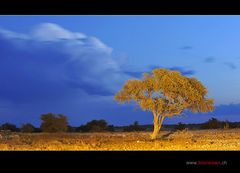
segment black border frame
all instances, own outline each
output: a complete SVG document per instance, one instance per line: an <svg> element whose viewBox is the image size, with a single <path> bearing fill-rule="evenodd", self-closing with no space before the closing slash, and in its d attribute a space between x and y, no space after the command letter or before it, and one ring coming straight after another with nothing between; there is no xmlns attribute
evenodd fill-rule
<svg viewBox="0 0 240 173"><path fill-rule="evenodd" d="M0 14L4 15L8 14L13 15L23 15L27 14L36 15L77 15L129 15L133 14L148 15L150 14L155 15L159 14L172 15L184 15L188 14L193 15L204 14L202 15L215 14L240 14L240 3L228 1L208 1L204 0L200 1L182 0L160 0L162 1L154 0L79 0L81 1L73 0L53 0L49 1L43 0L2 0L0 3Z"/></svg>
<svg viewBox="0 0 240 173"><path fill-rule="evenodd" d="M238 168L240 151L0 151L0 158L1 168L4 169L20 168L27 169L31 166L34 171L44 170L48 169L61 170L66 167L69 173L72 169L81 172L84 170L90 171L95 169L103 171L108 169L112 172L118 171L120 172L131 171L133 170L134 172L145 169L150 172L157 170L157 172L166 171L180 171L200 172L204 171L219 172L229 172L230 169L234 170ZM226 165L187 165L186 162L197 162L200 161L217 161L221 162L223 161L227 163Z"/></svg>
<svg viewBox="0 0 240 173"><path fill-rule="evenodd" d="M0 168L15 169L15 168L24 170L37 171L41 170L45 171L51 169L55 171L62 170L63 167L68 169L68 172L72 171L82 172L86 167L87 171L94 169L103 169L104 171L108 169L112 172L119 171L128 171L132 170L135 172L144 168L148 171L158 170L156 172L171 171L181 171L182 169L193 172L204 172L208 171L217 172L229 172L229 169L237 169L240 162L240 151L61 151L57 152L53 151L0 151ZM50 1L33 1L21 0L13 2L10 0L0 2L0 14L3 15L86 15L170 15L192 15L201 14L205 15L212 14L240 14L240 5L235 3L217 2L175 1L159 1L155 0L141 1L131 1L101 0L61 1L54 0ZM202 161L200 160L226 161L228 165L186 165L186 161Z"/></svg>

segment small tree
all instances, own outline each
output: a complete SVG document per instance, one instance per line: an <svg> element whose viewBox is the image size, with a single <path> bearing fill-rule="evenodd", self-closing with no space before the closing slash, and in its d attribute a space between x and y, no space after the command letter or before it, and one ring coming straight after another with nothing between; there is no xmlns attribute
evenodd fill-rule
<svg viewBox="0 0 240 173"><path fill-rule="evenodd" d="M120 91L115 95L115 99L121 103L125 102L136 101L137 103L144 111L147 110L152 112L154 120L153 119L154 129L151 138L156 139L158 133L161 128L164 118L168 116L168 117L181 115L183 111L187 109L193 112L208 112L214 110L214 100L206 98L207 92L207 88L202 85L200 81L195 78L189 78L184 76L179 72L166 69L154 69L151 74L145 72L142 80L133 79L126 81L121 91Z"/></svg>
<svg viewBox="0 0 240 173"><path fill-rule="evenodd" d="M23 124L21 128L21 132L26 133L31 133L35 131L35 128L32 124L28 123L27 124Z"/></svg>
<svg viewBox="0 0 240 173"><path fill-rule="evenodd" d="M41 115L41 118L42 122L41 127L40 127L43 132L66 132L68 128L68 122L67 117L61 114L56 115L51 113L47 113L49 114L45 114Z"/></svg>
<svg viewBox="0 0 240 173"><path fill-rule="evenodd" d="M16 126L16 125L9 123L4 123L6 124L2 124L0 127L0 130L8 130L14 132L20 131L19 130Z"/></svg>
<svg viewBox="0 0 240 173"><path fill-rule="evenodd" d="M212 118L210 119L206 122L202 124L202 128L205 129L214 129L223 128L223 122L222 122L215 118Z"/></svg>
<svg viewBox="0 0 240 173"><path fill-rule="evenodd" d="M104 120L93 120L89 122L85 125L80 126L79 129L80 131L85 132L101 132L106 131L108 130L108 126L106 121Z"/></svg>

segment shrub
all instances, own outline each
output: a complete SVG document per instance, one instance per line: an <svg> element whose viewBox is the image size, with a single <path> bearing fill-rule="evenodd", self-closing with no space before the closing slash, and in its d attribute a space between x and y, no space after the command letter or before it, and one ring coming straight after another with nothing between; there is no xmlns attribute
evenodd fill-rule
<svg viewBox="0 0 240 173"><path fill-rule="evenodd" d="M223 128L223 123L215 118L212 118L207 121L208 122L203 123L201 128L204 129L214 129Z"/></svg>
<svg viewBox="0 0 240 173"><path fill-rule="evenodd" d="M182 130L186 129L186 125L181 123L180 121L177 125L176 130Z"/></svg>
<svg viewBox="0 0 240 173"><path fill-rule="evenodd" d="M47 113L49 114L45 114L41 115L41 117L42 123L40 127L43 132L66 132L68 128L68 124L67 117L61 114L56 115L51 113Z"/></svg>
<svg viewBox="0 0 240 173"><path fill-rule="evenodd" d="M31 133L35 131L35 128L32 124L28 123L27 124L23 124L21 128L21 132L26 133Z"/></svg>
<svg viewBox="0 0 240 173"><path fill-rule="evenodd" d="M108 126L106 121L101 119L102 120L93 120L89 122L85 125L80 126L78 129L78 131L83 132L101 132L106 131L108 130Z"/></svg>
<svg viewBox="0 0 240 173"><path fill-rule="evenodd" d="M138 123L138 121L135 121L133 125L128 126L123 129L123 131L127 132L136 131L142 131L147 130L145 128L141 127Z"/></svg>
<svg viewBox="0 0 240 173"><path fill-rule="evenodd" d="M16 125L10 123L6 123L0 126L0 130L4 130L2 131L6 130L7 131L8 130L14 132L18 132L19 130L16 126Z"/></svg>

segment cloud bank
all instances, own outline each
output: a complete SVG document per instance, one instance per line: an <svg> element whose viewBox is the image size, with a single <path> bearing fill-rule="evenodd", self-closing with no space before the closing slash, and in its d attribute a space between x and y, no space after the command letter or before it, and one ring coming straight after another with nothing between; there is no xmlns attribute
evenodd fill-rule
<svg viewBox="0 0 240 173"><path fill-rule="evenodd" d="M1 84L0 93L1 99L20 101L33 101L33 99L48 99L55 98L57 99L62 96L67 95L73 91L93 95L99 95L101 96L112 95L122 81L129 76L124 73L120 68L117 62L111 56L113 49L95 37L89 36L79 32L72 32L65 29L58 25L50 23L44 23L35 27L30 33L26 34L17 33L1 29L0 32L0 51L1 55L0 72L0 80Z"/></svg>

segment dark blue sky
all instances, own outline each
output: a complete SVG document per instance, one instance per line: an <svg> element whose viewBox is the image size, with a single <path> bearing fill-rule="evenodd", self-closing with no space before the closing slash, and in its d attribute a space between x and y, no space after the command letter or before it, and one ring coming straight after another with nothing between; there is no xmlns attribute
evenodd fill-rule
<svg viewBox="0 0 240 173"><path fill-rule="evenodd" d="M209 90L209 97L214 98L216 102L216 111L206 114L194 114L186 113L180 117L167 118L164 123L175 123L179 122L192 123L207 121L211 116L223 120L240 121L240 78L239 74L240 56L240 16L0 16L0 123L11 122L20 125L26 122L40 125L40 115L47 112L62 113L68 116L71 125L77 126L93 119L105 119L110 123L116 125L124 125L132 123L136 120L143 124L152 123L152 116L150 112L144 112L132 105L120 105L113 100L113 96L122 86L127 79L140 77L143 72L149 72L152 68L161 67L178 70L190 77L197 77Z"/></svg>

